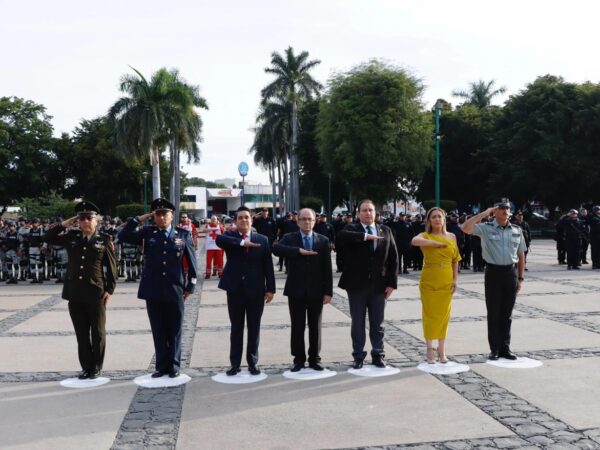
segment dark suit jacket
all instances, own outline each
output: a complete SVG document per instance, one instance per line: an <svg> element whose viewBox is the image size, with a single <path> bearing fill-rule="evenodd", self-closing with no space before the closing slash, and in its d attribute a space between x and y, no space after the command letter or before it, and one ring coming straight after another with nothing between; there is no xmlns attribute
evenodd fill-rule
<svg viewBox="0 0 600 450"><path fill-rule="evenodd" d="M303 245L301 232L293 232L285 235L273 248L273 253L277 256L284 256L288 262L288 274L283 294L289 297L300 298L308 297L321 300L324 295L333 296L332 270L330 244L328 238L313 231L313 251L317 251L319 255L300 256L300 249Z"/></svg>
<svg viewBox="0 0 600 450"><path fill-rule="evenodd" d="M377 234L385 238L377 241L376 251L371 250L374 241L364 241L365 232L363 226L359 223L347 224L344 229L337 234L336 241L342 243L345 249L343 272L338 285L342 288L348 290L362 289L370 283L378 291L383 292L387 286L397 289L398 254L392 231L387 226L375 224Z"/></svg>
<svg viewBox="0 0 600 450"><path fill-rule="evenodd" d="M186 229L174 226L168 238L157 226L145 226L138 230L138 221L132 218L118 234L119 241L137 245L143 242L144 252L144 264L138 294L138 298L146 300L173 302L183 301L183 291L193 293L197 276L197 263L196 252L190 234ZM183 267L183 260L184 254L188 262L187 278Z"/></svg>
<svg viewBox="0 0 600 450"><path fill-rule="evenodd" d="M66 229L59 224L49 229L43 238L48 244L64 247L68 254L68 262L62 295L64 299L71 301L84 301L88 298L101 298L105 291L112 295L115 289L117 273L115 255L108 236L101 235L96 232L86 244L82 231L73 230L63 233ZM107 268L105 277L103 266Z"/></svg>
<svg viewBox="0 0 600 450"><path fill-rule="evenodd" d="M218 287L230 293L234 293L243 290L248 297L263 299L265 292L275 293L275 281L272 257L271 251L267 237L255 232L251 232L250 237L252 242L260 244L260 247L247 248L247 253L244 248L240 245L242 240L241 235L237 232L228 231L216 237L216 244L226 252L226 263Z"/></svg>

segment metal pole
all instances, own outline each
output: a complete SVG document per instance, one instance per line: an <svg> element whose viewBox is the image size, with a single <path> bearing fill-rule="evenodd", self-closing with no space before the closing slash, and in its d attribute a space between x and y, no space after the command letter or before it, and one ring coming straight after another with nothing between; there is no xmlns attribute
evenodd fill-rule
<svg viewBox="0 0 600 450"><path fill-rule="evenodd" d="M435 187L435 196L436 206L440 208L440 123L439 119L440 115L440 109L438 104L436 104L435 109L435 129L436 151L436 164Z"/></svg>
<svg viewBox="0 0 600 450"><path fill-rule="evenodd" d="M331 185L332 175L330 172L328 175L329 179L328 188L328 207L327 214L330 218L332 217L331 200Z"/></svg>
<svg viewBox="0 0 600 450"><path fill-rule="evenodd" d="M147 211L147 177L148 173L147 172L143 172L144 182L144 196L143 194L144 202L144 213L148 212Z"/></svg>
<svg viewBox="0 0 600 450"><path fill-rule="evenodd" d="M244 194L245 188L245 178L246 177L242 176L242 182L241 199L241 206L243 206L245 205L245 201L244 197L245 193Z"/></svg>

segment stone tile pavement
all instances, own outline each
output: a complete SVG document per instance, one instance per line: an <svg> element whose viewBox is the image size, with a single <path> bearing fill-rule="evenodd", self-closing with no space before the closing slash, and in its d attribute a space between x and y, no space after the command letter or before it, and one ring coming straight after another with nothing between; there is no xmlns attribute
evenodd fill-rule
<svg viewBox="0 0 600 450"><path fill-rule="evenodd" d="M383 378L358 378L345 372L352 358L347 297L343 290L336 289L333 305L324 307L322 363L339 374L333 378L317 381L291 381L280 376L290 366L289 321L286 299L281 295L285 274L277 273L278 295L264 313L260 361L269 378L261 383L246 385L224 385L213 382L210 376L228 367L228 324L226 298L214 279L204 282L199 292L187 301L183 341L183 371L193 378L187 385L168 389L138 389L131 380L152 368L153 349L144 303L136 298L137 284L120 282L108 310L106 373L112 383L90 390L68 390L57 382L78 372L75 338L58 284L0 286L0 448L31 449L169 449L260 449L369 448L375 449L600 448L600 273L584 266L582 271L570 271L556 264L553 241L534 241L524 287L518 298L513 321L513 347L519 354L543 361L543 367L511 371L485 364L487 352L482 274L462 271L448 335L448 352L452 360L470 365L472 371L450 376L434 376L415 369L424 359L417 272L402 276L386 311L386 350L388 362L402 369L399 375Z"/></svg>

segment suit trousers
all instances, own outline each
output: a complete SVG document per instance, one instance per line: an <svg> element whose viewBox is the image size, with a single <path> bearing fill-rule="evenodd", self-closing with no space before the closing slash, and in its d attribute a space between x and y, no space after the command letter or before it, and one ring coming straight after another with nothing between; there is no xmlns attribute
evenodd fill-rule
<svg viewBox="0 0 600 450"><path fill-rule="evenodd" d="M352 321L351 328L351 333L353 349L353 358L359 360L364 360L367 354L364 348L366 341L366 336L365 325L367 311L369 318L369 335L372 348L371 353L372 357L384 357L384 329L383 325L385 305L386 301L384 292L375 291L370 284L363 288L355 290L347 290Z"/></svg>
<svg viewBox="0 0 600 450"><path fill-rule="evenodd" d="M258 360L258 352L260 336L260 325L265 302L263 297L255 298L249 297L243 289L233 293L227 293L227 303L229 316L231 324L230 343L230 362L233 367L240 367L243 348L244 322L246 321L248 331L247 334L246 361L249 366L253 366L257 364Z"/></svg>
<svg viewBox="0 0 600 450"><path fill-rule="evenodd" d="M88 298L83 301L69 301L68 304L69 313L74 327L78 345L78 354L80 365L83 370L102 370L105 353L106 339L105 323L106 319L106 310L102 298L96 298L90 299Z"/></svg>
<svg viewBox="0 0 600 450"><path fill-rule="evenodd" d="M304 364L307 360L306 356L304 336L306 324L308 322L309 337L308 360L309 364L320 362L322 310L323 310L323 301L322 297L317 298L299 297L289 297L288 303L291 321L291 353L294 358L294 364Z"/></svg>
<svg viewBox="0 0 600 450"><path fill-rule="evenodd" d="M146 302L148 315L150 322L154 344L156 359L155 366L156 370L165 373L175 372L180 370L181 353L181 341L184 310L184 299L176 302L148 300Z"/></svg>
<svg viewBox="0 0 600 450"><path fill-rule="evenodd" d="M487 312L488 340L491 351L500 352L505 351L510 349L512 316L512 312L516 301L518 283L515 265L503 266L492 265L487 262L486 266L484 279L485 285L485 296Z"/></svg>
<svg viewBox="0 0 600 450"><path fill-rule="evenodd" d="M398 260L398 271L400 274L403 270L406 271L411 264L411 248L410 243L406 244L402 243L397 245L398 255L399 259Z"/></svg>
<svg viewBox="0 0 600 450"><path fill-rule="evenodd" d="M566 241L567 259L567 263L569 267L579 267L581 260L581 244L580 239L577 235L576 237L567 237Z"/></svg>
<svg viewBox="0 0 600 450"><path fill-rule="evenodd" d="M591 251L592 267L595 268L600 268L600 236L592 235L591 238Z"/></svg>

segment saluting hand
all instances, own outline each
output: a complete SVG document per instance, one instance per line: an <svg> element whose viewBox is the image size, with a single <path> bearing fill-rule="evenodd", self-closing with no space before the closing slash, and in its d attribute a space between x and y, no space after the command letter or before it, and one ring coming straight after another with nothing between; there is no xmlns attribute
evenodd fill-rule
<svg viewBox="0 0 600 450"><path fill-rule="evenodd" d="M431 246L438 248L446 248L448 245L445 243L437 241L431 241L435 243Z"/></svg>
<svg viewBox="0 0 600 450"><path fill-rule="evenodd" d="M150 212L150 213L145 214L141 216L138 216L137 219L140 222L144 222L149 219L149 218L154 216L155 214L154 212Z"/></svg>
<svg viewBox="0 0 600 450"><path fill-rule="evenodd" d="M385 238L382 236L377 235L373 234L367 234L367 239L365 240L369 241L376 240L381 240Z"/></svg>
<svg viewBox="0 0 600 450"><path fill-rule="evenodd" d="M304 256L317 255L318 255L318 252L311 250L307 250L303 248L299 248L300 255Z"/></svg>
<svg viewBox="0 0 600 450"><path fill-rule="evenodd" d="M261 244L252 242L250 239L245 239L244 242L244 247L252 248L257 247L261 247Z"/></svg>
<svg viewBox="0 0 600 450"><path fill-rule="evenodd" d="M68 228L70 227L77 221L78 217L76 216L74 216L62 222L61 224L64 228Z"/></svg>

